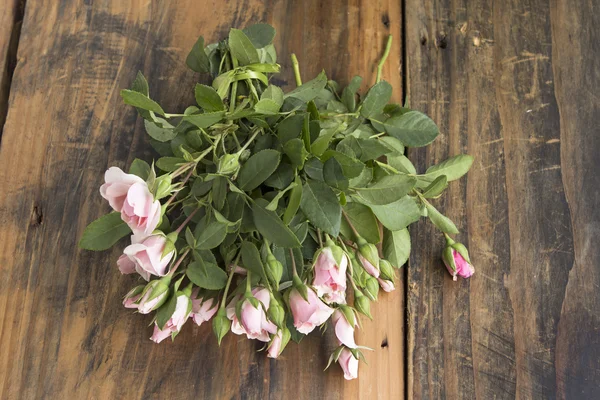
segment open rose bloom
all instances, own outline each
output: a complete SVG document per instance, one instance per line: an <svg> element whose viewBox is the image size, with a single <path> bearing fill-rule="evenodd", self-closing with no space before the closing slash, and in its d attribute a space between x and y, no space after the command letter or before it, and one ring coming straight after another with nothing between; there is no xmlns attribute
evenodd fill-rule
<svg viewBox="0 0 600 400"><path fill-rule="evenodd" d="M166 242L166 238L161 235L152 235L143 240L141 243L134 243L128 246L124 250L124 254L118 259L117 263L120 271L124 274L130 274L136 272L147 281L149 280L152 275L159 276L165 276L167 272L167 268L175 253L172 251L163 257L162 254L164 250Z"/></svg>
<svg viewBox="0 0 600 400"><path fill-rule="evenodd" d="M308 301L304 299L297 289L293 288L290 293L289 304L294 320L294 326L300 333L307 334L314 330L314 328L323 324L333 313L335 311L324 303L311 288L308 288L307 293L307 297Z"/></svg>
<svg viewBox="0 0 600 400"><path fill-rule="evenodd" d="M240 297L234 297L227 306L227 316L232 322L231 329L233 333L240 335L245 334L248 339L256 339L265 342L269 342L271 334L277 334L277 326L267 319L266 310L268 310L270 303L270 297L268 289L264 288L254 288L251 293L259 303L259 307L254 307L248 299L243 300L239 320L236 314L236 305Z"/></svg>
<svg viewBox="0 0 600 400"><path fill-rule="evenodd" d="M195 288L192 294L192 317L194 322L199 326L203 323L209 321L214 315L218 309L218 303L215 299L211 298L205 299L202 297L198 297L199 288Z"/></svg>
<svg viewBox="0 0 600 400"><path fill-rule="evenodd" d="M128 224L134 235L134 241L140 241L152 234L160 222L161 214L161 205L159 201L155 200L145 181L133 174L127 174L117 167L110 167L105 174L105 184L101 185L100 192L103 198L107 199L112 208L116 211L121 213L122 220Z"/></svg>

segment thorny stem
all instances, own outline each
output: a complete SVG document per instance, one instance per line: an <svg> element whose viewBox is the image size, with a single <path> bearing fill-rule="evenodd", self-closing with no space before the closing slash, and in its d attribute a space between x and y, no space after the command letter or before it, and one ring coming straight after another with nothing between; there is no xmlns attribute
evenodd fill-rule
<svg viewBox="0 0 600 400"><path fill-rule="evenodd" d="M186 176L180 183L183 186L189 179L193 173L195 169L195 163L194 165ZM175 192L167 201L164 206L168 206L175 198L177 196L178 192Z"/></svg>
<svg viewBox="0 0 600 400"><path fill-rule="evenodd" d="M349 225L351 229L357 238L361 237L360 236L356 229L351 222L346 212L342 210L342 213L344 217Z"/></svg>
<svg viewBox="0 0 600 400"><path fill-rule="evenodd" d="M190 213L190 214L175 231L178 235L181 231L193 217L198 211L201 208L196 208L195 210Z"/></svg>
<svg viewBox="0 0 600 400"><path fill-rule="evenodd" d="M302 82L300 73L299 68L299 64L296 55L292 52L291 57L296 83L297 86L301 86Z"/></svg>
<svg viewBox="0 0 600 400"><path fill-rule="evenodd" d="M254 133L248 140L244 145L238 152L238 153L242 153L249 145L261 131L261 129L259 129L254 132Z"/></svg>
<svg viewBox="0 0 600 400"><path fill-rule="evenodd" d="M384 53L381 59L378 64L377 68L376 83L380 82L381 78L382 69L385 62L390 53L392 41L392 35L390 35L389 34Z"/></svg>
<svg viewBox="0 0 600 400"><path fill-rule="evenodd" d="M319 229L317 229L317 234L319 242L320 247L322 248L323 246L321 234L321 230Z"/></svg>
<svg viewBox="0 0 600 400"><path fill-rule="evenodd" d="M171 269L167 275L172 277L182 262L189 253L191 249L187 249L175 264Z"/></svg>

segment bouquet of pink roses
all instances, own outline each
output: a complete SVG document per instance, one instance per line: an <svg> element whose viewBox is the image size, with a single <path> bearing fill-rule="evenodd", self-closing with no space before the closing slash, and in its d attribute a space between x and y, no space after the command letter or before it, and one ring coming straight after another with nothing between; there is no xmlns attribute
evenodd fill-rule
<svg viewBox="0 0 600 400"><path fill-rule="evenodd" d="M232 28L226 40L206 46L200 36L186 60L191 70L212 76L212 85L197 84L194 89L196 103L178 114L168 113L150 97L147 80L139 73L130 90L120 92L126 104L136 107L159 157L150 164L136 158L127 173L116 167L108 168L100 192L114 211L89 224L80 241L82 249L105 250L128 234L132 240L116 263L123 274L137 274L143 283L126 294L123 305L144 314L154 313L154 342L175 337L190 318L198 325L210 320L219 344L228 331L264 342L268 357L277 358L291 339L297 342L330 319L339 345L329 359L340 364L347 380L356 377L362 347L355 343L354 334L360 314L370 317L370 302L376 300L380 289L394 291L395 271L407 261L411 246L407 226L426 216L448 239L442 257L452 276L469 277L473 272L466 247L449 238L459 230L429 202L439 197L450 181L460 178L472 165L472 156L458 155L419 173L405 155L405 147L426 146L440 133L431 118L404 105L389 103L393 88L381 78L381 69L390 50L391 37L378 67L377 80L364 96L357 93L363 79L357 76L343 89L323 73L303 84L296 58L292 56L297 88L287 93L269 82L270 75L280 71L272 41L276 31L269 25L257 24L242 30Z"/></svg>

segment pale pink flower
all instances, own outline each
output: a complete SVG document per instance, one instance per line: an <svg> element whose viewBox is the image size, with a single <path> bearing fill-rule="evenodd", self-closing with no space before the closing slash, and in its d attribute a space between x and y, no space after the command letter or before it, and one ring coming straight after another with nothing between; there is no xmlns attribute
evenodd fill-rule
<svg viewBox="0 0 600 400"><path fill-rule="evenodd" d="M354 356L348 348L344 348L341 353L338 359L338 362L343 370L345 379L348 380L356 379L358 376L358 367L359 361Z"/></svg>
<svg viewBox="0 0 600 400"><path fill-rule="evenodd" d="M146 238L140 243L134 243L128 246L124 250L124 254L116 261L122 274L128 274L138 272L147 282L151 275L162 276L166 275L168 266L175 253L173 251L162 257L166 242L166 238L161 235L153 235Z"/></svg>
<svg viewBox="0 0 600 400"><path fill-rule="evenodd" d="M318 255L314 265L314 275L313 286L319 296L328 303L345 303L346 277L346 271L348 264L348 259L345 253L342 253L339 265L337 263L330 247L325 247Z"/></svg>
<svg viewBox="0 0 600 400"><path fill-rule="evenodd" d="M334 310L321 301L313 289L307 287L307 297L308 301L304 300L301 294L295 288L290 291L289 302L290 307L294 320L294 325L299 333L308 334L316 327L324 323L332 314Z"/></svg>
<svg viewBox="0 0 600 400"><path fill-rule="evenodd" d="M179 332L191 313L191 309L190 298L184 294L180 294L177 298L175 311L171 317L164 326L162 330L157 326L159 325L155 323L154 332L151 338L155 343L159 343L163 340L175 333Z"/></svg>
<svg viewBox="0 0 600 400"><path fill-rule="evenodd" d="M342 344L350 348L356 348L357 346L355 342L354 335L356 321L354 321L355 325L354 326L348 321L343 313L336 309L332 316L332 321L336 337L340 344Z"/></svg>
<svg viewBox="0 0 600 400"><path fill-rule="evenodd" d="M135 183L145 184L144 180L137 176L132 174L127 174L117 167L110 167L105 173L105 183L100 188L101 196L107 200L112 208L117 212L121 212L125 200L128 192L132 185L137 184Z"/></svg>

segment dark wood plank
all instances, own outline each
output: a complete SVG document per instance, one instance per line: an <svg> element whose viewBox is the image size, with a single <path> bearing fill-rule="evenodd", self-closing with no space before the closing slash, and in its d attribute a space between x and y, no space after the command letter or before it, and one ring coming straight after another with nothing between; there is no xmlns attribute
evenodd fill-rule
<svg viewBox="0 0 600 400"><path fill-rule="evenodd" d="M175 342L156 345L149 341L148 318L123 309L119 301L135 280L120 275L114 263L123 245L102 254L76 250L76 243L86 224L109 210L97 193L105 169L111 165L126 166L135 157L151 157L142 124L130 107L122 105L118 90L129 86L139 68L150 79L151 95L172 111L194 102L191 88L198 77L184 67L185 55L200 33L212 41L225 35L230 26L242 27L252 22L267 21L280 31L277 44L284 73L278 78L281 83L293 82L289 58L291 49L298 54L306 80L325 67L333 78L346 83L353 73L362 73L368 83L373 81L376 63L388 32L396 36L395 46L383 73L395 87L395 100L401 100L401 11L399 2L335 1L330 2L250 1L219 2L182 0L177 2L47 1L30 2L27 7L12 88L12 99L0 152L0 181L4 195L0 210L0 347L8 352L0 360L0 398L250 398L399 398L404 391L403 286L390 296L383 296L373 311L376 322L366 321L357 341L376 350L367 354L370 366L361 366L358 381L346 383L337 367L322 372L334 342L311 335L301 346L291 345L277 362L256 351L259 345L232 335L217 349L209 324L198 328L187 325ZM385 338L389 346L380 346Z"/></svg>
<svg viewBox="0 0 600 400"><path fill-rule="evenodd" d="M2 133L2 128L4 124L7 110L10 87L14 65L16 61L16 53L22 20L24 5L24 0L2 0L0 3L0 138Z"/></svg>
<svg viewBox="0 0 600 400"><path fill-rule="evenodd" d="M408 88L411 106L427 112L440 124L442 135L431 148L413 150L409 154L421 169L450 155L468 151L477 158L467 180L451 184L448 197L437 204L459 224L462 234L458 236L470 249L477 271L472 280L452 282L439 259L444 240L423 220L412 232L414 242L431 244L412 253L408 275L409 335L408 339L409 397L418 399L457 398L597 398L600 394L600 303L599 280L600 250L592 242L598 233L600 217L596 207L600 195L597 154L600 148L595 119L600 103L592 88L598 86L597 64L600 59L597 30L598 18L593 1L509 1L503 2L479 1L411 0L406 1Z"/></svg>

